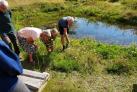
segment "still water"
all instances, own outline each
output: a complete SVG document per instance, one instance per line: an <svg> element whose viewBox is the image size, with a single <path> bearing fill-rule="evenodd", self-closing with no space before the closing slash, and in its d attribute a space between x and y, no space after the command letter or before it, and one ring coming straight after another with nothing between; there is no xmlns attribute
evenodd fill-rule
<svg viewBox="0 0 137 92"><path fill-rule="evenodd" d="M87 19L81 18L77 18L75 22L73 28L72 26L72 31L70 32L74 33L70 35L77 38L88 38L86 37L90 38L103 42L112 44L127 45L131 44L132 43L137 43L137 34L134 33L137 33L137 30L136 29L128 28L121 27L123 28L121 28L115 25L111 25L101 22L94 22L90 21L90 23Z"/></svg>

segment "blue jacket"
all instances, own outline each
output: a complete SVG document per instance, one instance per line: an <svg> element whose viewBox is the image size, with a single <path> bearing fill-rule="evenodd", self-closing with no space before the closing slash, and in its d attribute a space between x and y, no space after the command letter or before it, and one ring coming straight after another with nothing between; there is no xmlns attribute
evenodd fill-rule
<svg viewBox="0 0 137 92"><path fill-rule="evenodd" d="M1 40L0 41L0 92L10 92L11 89L14 88L15 84L16 84L18 79L17 76L18 75L22 73L23 69L19 60L18 56L12 52L6 44Z"/></svg>

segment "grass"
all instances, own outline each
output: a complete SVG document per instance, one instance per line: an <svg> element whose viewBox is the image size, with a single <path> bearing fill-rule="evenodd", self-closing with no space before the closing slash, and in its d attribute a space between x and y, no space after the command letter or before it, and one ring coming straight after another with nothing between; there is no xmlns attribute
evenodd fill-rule
<svg viewBox="0 0 137 92"><path fill-rule="evenodd" d="M67 49L63 52L61 52L60 38L57 38L55 42L56 46L54 52L49 55L48 56L45 48L40 41L37 43L40 47L37 53L37 62L35 66L33 66L29 65L30 69L32 69L38 71L48 71L51 75L51 77L46 88L42 91L45 92L92 92L93 90L97 91L98 90L112 92L115 90L119 92L122 87L122 92L124 91L128 91L132 90L132 86L135 82L137 79L136 80L137 62L136 63L137 55L136 57L137 50L136 45L133 45L126 47L114 45L110 45L94 41L95 40L86 39L82 39L80 40L76 39L72 39L71 42L71 47ZM25 62L27 61L22 61Z"/></svg>
<svg viewBox="0 0 137 92"><path fill-rule="evenodd" d="M75 39L71 39L71 47L62 52L61 51L60 37L57 37L55 44L55 48L54 52L48 55L45 47L39 40L35 42L39 45L39 49L34 57L36 61L36 65L28 65L27 60L27 56L25 52L21 49L21 54L23 58L22 63L25 68L43 72L45 70L49 72L51 76L50 80L47 86L43 91L44 92L101 92L128 92L132 90L132 86L136 83L137 79L136 78L137 64L136 59L137 61L137 49L136 44L134 45L124 47L124 46L111 45L102 43L91 39L80 39L82 40ZM136 5L133 7L130 6L137 3L132 3L132 0L66 0L68 1L60 0L26 0L22 1L16 0L9 1L12 8L13 16L13 22L17 30L23 27L28 26L33 26L42 28L47 27L52 27L57 25L57 20L63 16L67 16L68 15L87 18L90 20L95 21L97 20L111 23L129 25L137 25L136 19L137 15L136 16L137 11L134 9ZM136 2L136 0L133 1Z"/></svg>

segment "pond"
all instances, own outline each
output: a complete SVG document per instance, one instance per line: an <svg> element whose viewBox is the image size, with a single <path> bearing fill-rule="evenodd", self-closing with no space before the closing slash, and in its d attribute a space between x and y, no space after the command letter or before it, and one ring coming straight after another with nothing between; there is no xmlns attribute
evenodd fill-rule
<svg viewBox="0 0 137 92"><path fill-rule="evenodd" d="M119 27L115 25L112 25L101 22L96 22L88 21L87 19L81 18L77 18L75 22L73 28L72 26L71 32L72 34L71 35L72 37L81 38L88 38L86 37L90 38L103 42L111 44L127 45L128 45L132 43L137 43L137 30L132 28Z"/></svg>

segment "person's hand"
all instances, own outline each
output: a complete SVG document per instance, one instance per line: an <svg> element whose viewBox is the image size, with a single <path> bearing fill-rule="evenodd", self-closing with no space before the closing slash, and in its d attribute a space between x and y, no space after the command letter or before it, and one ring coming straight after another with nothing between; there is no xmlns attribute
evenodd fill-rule
<svg viewBox="0 0 137 92"><path fill-rule="evenodd" d="M48 52L51 52L52 51L51 48L48 48Z"/></svg>

